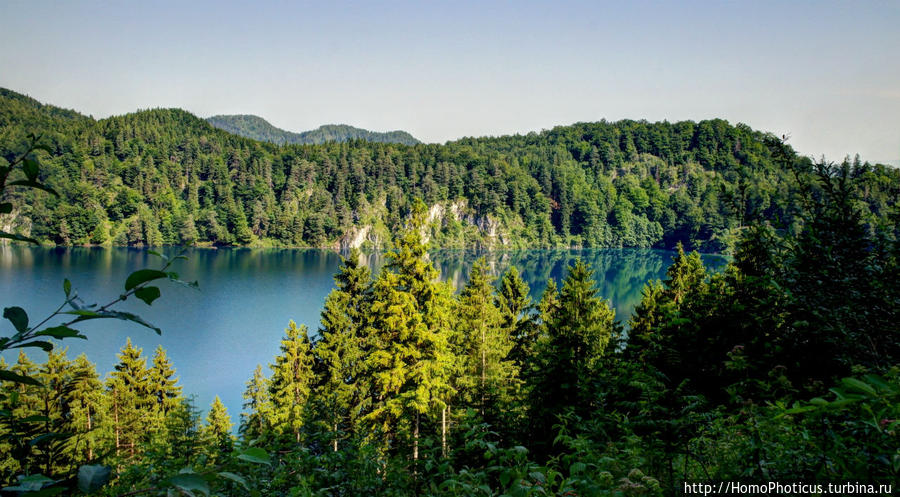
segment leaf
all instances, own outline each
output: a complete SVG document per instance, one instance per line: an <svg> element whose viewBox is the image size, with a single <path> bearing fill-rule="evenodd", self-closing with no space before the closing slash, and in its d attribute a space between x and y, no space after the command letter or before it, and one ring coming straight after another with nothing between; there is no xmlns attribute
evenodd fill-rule
<svg viewBox="0 0 900 497"><path fill-rule="evenodd" d="M31 491L24 494L24 497L50 497L55 496L61 494L67 489L63 487L50 487L35 491Z"/></svg>
<svg viewBox="0 0 900 497"><path fill-rule="evenodd" d="M45 144L37 144L32 147L36 150L41 150L46 152L51 155L55 152L54 151L51 147Z"/></svg>
<svg viewBox="0 0 900 497"><path fill-rule="evenodd" d="M52 327L38 332L33 335L38 336L49 336L57 339L70 338L78 338L85 339L88 337L81 335L79 331L61 325L61 326Z"/></svg>
<svg viewBox="0 0 900 497"><path fill-rule="evenodd" d="M841 380L842 384L848 388L855 391L860 392L866 393L870 395L876 395L876 392L874 388L866 383L856 378L849 377Z"/></svg>
<svg viewBox="0 0 900 497"><path fill-rule="evenodd" d="M586 467L587 467L585 463L579 461L574 463L570 466L570 474L573 475L579 474L585 471Z"/></svg>
<svg viewBox="0 0 900 497"><path fill-rule="evenodd" d="M28 179L33 182L37 179L39 172L39 163L35 160L31 158L25 158L22 165L22 169Z"/></svg>
<svg viewBox="0 0 900 497"><path fill-rule="evenodd" d="M8 307L4 309L3 317L11 322L17 331L24 332L28 329L28 317L26 312L21 307Z"/></svg>
<svg viewBox="0 0 900 497"><path fill-rule="evenodd" d="M67 298L68 296L69 298L71 291L71 284L70 280L66 279L64 279L63 286L64 292Z"/></svg>
<svg viewBox="0 0 900 497"><path fill-rule="evenodd" d="M47 352L51 352L53 349L53 344L49 342L43 341L31 341L9 347L14 349L17 348L39 348Z"/></svg>
<svg viewBox="0 0 900 497"><path fill-rule="evenodd" d="M7 183L10 186L24 186L44 191L53 195L59 197L59 195L55 190L50 187L32 180L18 180Z"/></svg>
<svg viewBox="0 0 900 497"><path fill-rule="evenodd" d="M103 465L82 465L78 471L78 488L85 493L91 493L96 491L103 487L110 480L111 468Z"/></svg>
<svg viewBox="0 0 900 497"><path fill-rule="evenodd" d="M39 490L46 485L54 483L56 481L40 474L35 474L24 477L20 477L17 486L3 488L4 491L17 491L22 492L35 491Z"/></svg>
<svg viewBox="0 0 900 497"><path fill-rule="evenodd" d="M148 305L151 305L154 300L158 299L162 295L158 287L149 286L138 289L135 292L135 296L143 301Z"/></svg>
<svg viewBox="0 0 900 497"><path fill-rule="evenodd" d="M237 459L253 463L271 465L271 460L268 454L263 449L256 447L252 447L247 449L237 456Z"/></svg>
<svg viewBox="0 0 900 497"><path fill-rule="evenodd" d="M13 240L26 242L36 244L34 245L39 245L38 241L32 238L20 235L8 233L0 231L0 238L10 239Z"/></svg>
<svg viewBox="0 0 900 497"><path fill-rule="evenodd" d="M38 446L45 443L49 441L58 440L66 440L72 437L72 434L51 432L49 433L44 433L40 435L29 441L29 446ZM45 417L46 419L42 421L46 422L51 420Z"/></svg>
<svg viewBox="0 0 900 497"><path fill-rule="evenodd" d="M130 274L127 278L125 284L125 290L128 291L143 283L157 279L163 278L167 278L167 273L158 270L148 269L140 269Z"/></svg>
<svg viewBox="0 0 900 497"><path fill-rule="evenodd" d="M157 327L151 324L134 314L121 311L106 311L98 312L82 309L64 312L64 314L74 315L78 316L72 323L95 319L118 319L133 322L154 330L156 333L161 335L161 330Z"/></svg>
<svg viewBox="0 0 900 497"><path fill-rule="evenodd" d="M0 370L0 380L8 381L16 383L32 385L37 386L43 386L41 382L36 379L14 373L12 371Z"/></svg>
<svg viewBox="0 0 900 497"><path fill-rule="evenodd" d="M162 259L163 261L168 262L169 258L163 254L157 251L150 249L152 250L147 250L147 254L153 255Z"/></svg>
<svg viewBox="0 0 900 497"><path fill-rule="evenodd" d="M12 212L12 204L7 202L3 202L5 203L0 203L0 214L8 214Z"/></svg>
<svg viewBox="0 0 900 497"><path fill-rule="evenodd" d="M241 476L234 473L228 472L220 472L216 473L221 477L231 480L239 484L245 488L245 489L249 490L246 480Z"/></svg>
<svg viewBox="0 0 900 497"><path fill-rule="evenodd" d="M202 477L195 473L177 474L167 480L171 485L180 490L191 494L195 491L203 494L209 496L210 492L209 485Z"/></svg>

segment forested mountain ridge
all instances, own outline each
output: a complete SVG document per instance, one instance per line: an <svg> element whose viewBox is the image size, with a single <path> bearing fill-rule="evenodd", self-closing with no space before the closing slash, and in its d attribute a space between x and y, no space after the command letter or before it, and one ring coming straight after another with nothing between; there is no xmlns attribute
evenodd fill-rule
<svg viewBox="0 0 900 497"><path fill-rule="evenodd" d="M288 131L275 127L263 118L253 115L218 115L205 119L211 124L220 129L252 139L269 142L281 145L288 144L320 144L328 142L342 142L359 139L370 142L389 143L395 143L407 145L414 145L421 142L407 132L399 130L384 132L375 132L343 124L322 125L318 129L297 133Z"/></svg>
<svg viewBox="0 0 900 497"><path fill-rule="evenodd" d="M671 247L681 241L686 247L708 251L726 251L739 230L754 220L765 219L780 227L792 227L798 210L794 173L775 164L766 134L721 120L649 123L645 121L581 123L538 133L491 138L467 138L441 145L351 142L279 146L230 134L187 112L176 109L156 109L96 120L5 90L0 94L0 156L8 161L26 149L29 133L40 134L52 153L40 153L42 180L60 193L60 198L28 191L12 191L13 215L8 229L56 244L313 246L383 246L404 222L415 197L430 206L427 228L432 247L460 248L619 247ZM867 213L874 223L896 211L900 190L900 171L887 166L860 164L857 170ZM789 151L795 164L808 165L812 162Z"/></svg>

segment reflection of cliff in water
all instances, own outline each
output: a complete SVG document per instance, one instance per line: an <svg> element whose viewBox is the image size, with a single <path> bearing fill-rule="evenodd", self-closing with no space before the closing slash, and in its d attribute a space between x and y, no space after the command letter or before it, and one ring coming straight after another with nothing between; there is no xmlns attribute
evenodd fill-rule
<svg viewBox="0 0 900 497"><path fill-rule="evenodd" d="M618 321L626 321L640 301L642 288L649 280L665 278L665 273L676 252L650 249L587 249L579 250L480 251L436 250L429 253L443 280L448 281L458 290L464 286L473 263L480 257L485 257L494 275L499 278L510 266L516 266L522 277L530 286L532 299L538 301L550 277L561 283L570 265L579 257L583 259L594 269L597 286L602 297L610 300L616 309ZM362 255L364 262L377 273L385 263L383 252ZM705 255L703 260L707 267L713 270L721 270L727 262L723 256Z"/></svg>

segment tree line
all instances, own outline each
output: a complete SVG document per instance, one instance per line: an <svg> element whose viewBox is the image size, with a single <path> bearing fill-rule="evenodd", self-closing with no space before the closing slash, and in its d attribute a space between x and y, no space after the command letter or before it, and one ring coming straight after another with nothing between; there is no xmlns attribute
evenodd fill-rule
<svg viewBox="0 0 900 497"><path fill-rule="evenodd" d="M441 145L374 143L358 140L340 143L277 146L229 134L180 109L156 109L98 120L39 102L8 90L0 90L0 160L11 161L28 146L24 129L44 136L47 151L37 151L44 166L39 179L61 194L36 203L33 191L7 193L12 205L10 228L20 235L62 245L109 244L124 246L205 245L332 247L358 237L365 247L386 248L409 214L417 197L430 207L427 235L433 247L460 248L622 247L684 247L711 253L732 250L743 228L761 220L796 233L802 216L797 197L802 186L791 171L772 154L769 135L721 120L676 123L636 121L581 123L525 135L462 139ZM864 215L876 221L895 208L900 192L900 172L888 166L870 164L848 160L861 184L859 202ZM812 162L787 149L789 160L810 168Z"/></svg>

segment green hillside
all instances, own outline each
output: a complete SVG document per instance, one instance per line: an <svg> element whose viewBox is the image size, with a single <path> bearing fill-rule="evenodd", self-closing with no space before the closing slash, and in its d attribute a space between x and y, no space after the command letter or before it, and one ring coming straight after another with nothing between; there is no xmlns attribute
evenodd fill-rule
<svg viewBox="0 0 900 497"><path fill-rule="evenodd" d="M238 135L257 140L270 142L281 145L288 144L320 144L328 142L343 142L351 140L360 140L379 143L395 143L407 145L413 145L421 143L406 131L375 132L347 125L324 125L314 130L297 133L283 130L272 125L262 118L254 115L218 115L207 119L213 126Z"/></svg>
<svg viewBox="0 0 900 497"><path fill-rule="evenodd" d="M0 92L0 157L10 160L27 148L29 133L41 134L53 153L40 152L43 180L62 194L59 199L40 193L12 191L13 213L7 229L53 243L139 245L185 244L335 247L382 247L405 222L414 198L422 198L428 207L428 236L433 246L457 248L596 247L674 247L679 241L692 250L726 251L742 227L759 218L790 230L795 224L797 205L794 172L775 165L766 134L721 120L676 123L636 121L580 123L537 133L491 138L467 138L441 145L351 142L280 146L227 133L179 109L156 109L96 120L40 103L11 91ZM896 211L900 190L900 172L888 166L857 163L853 173L862 177L861 195L873 225ZM811 162L790 152L796 168L811 168Z"/></svg>

